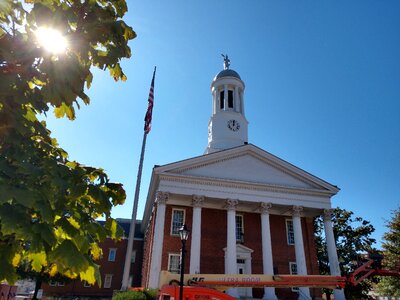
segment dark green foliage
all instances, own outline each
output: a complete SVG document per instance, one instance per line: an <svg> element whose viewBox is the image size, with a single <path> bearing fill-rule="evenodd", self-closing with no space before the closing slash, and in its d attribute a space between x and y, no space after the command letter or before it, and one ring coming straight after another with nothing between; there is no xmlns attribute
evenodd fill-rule
<svg viewBox="0 0 400 300"><path fill-rule="evenodd" d="M119 292L115 294L112 298L112 300L145 300L147 299L145 293L143 292L131 291L128 291L124 292Z"/></svg>
<svg viewBox="0 0 400 300"><path fill-rule="evenodd" d="M332 221L338 256L342 276L346 276L358 266L353 263L357 261L360 253L368 253L373 249L372 245L375 241L371 236L375 229L369 222L360 217L355 217L353 212L338 208L333 211ZM323 217L317 217L314 221L315 236L319 270L321 275L330 275L328 256L325 239ZM365 281L357 286L346 286L345 291L346 299L359 299L366 296L371 287L371 282ZM328 296L331 294L331 290L324 289Z"/></svg>
<svg viewBox="0 0 400 300"><path fill-rule="evenodd" d="M399 208L393 212L391 220L388 221L386 226L388 230L384 235L382 244L384 256L383 267L387 269L400 272L400 208ZM400 277L382 277L379 282L377 286L377 290L380 295L394 297L400 297Z"/></svg>
<svg viewBox="0 0 400 300"><path fill-rule="evenodd" d="M139 290L122 292L119 292L114 295L112 299L115 300L132 300L130 299L137 300L152 300L157 299L158 293L159 293L158 289L154 289L148 288L145 289L139 288Z"/></svg>
<svg viewBox="0 0 400 300"><path fill-rule="evenodd" d="M157 298L158 294L158 289L154 289L148 288L149 289L144 289L143 292L145 294L146 298L146 300L153 300Z"/></svg>

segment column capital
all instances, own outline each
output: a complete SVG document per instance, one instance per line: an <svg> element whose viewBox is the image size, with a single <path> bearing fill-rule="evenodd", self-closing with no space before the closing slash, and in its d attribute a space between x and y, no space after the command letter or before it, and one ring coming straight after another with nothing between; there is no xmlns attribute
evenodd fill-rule
<svg viewBox="0 0 400 300"><path fill-rule="evenodd" d="M303 207L301 206L293 206L292 211L292 216L297 217L301 217L302 211L303 211Z"/></svg>
<svg viewBox="0 0 400 300"><path fill-rule="evenodd" d="M272 203L269 203L261 202L259 207L258 209L261 213L262 214L269 214L272 207Z"/></svg>
<svg viewBox="0 0 400 300"><path fill-rule="evenodd" d="M229 210L236 210L236 206L238 205L238 200L234 199L227 199L226 202L226 208Z"/></svg>
<svg viewBox="0 0 400 300"><path fill-rule="evenodd" d="M323 214L323 219L326 220L330 221L332 218L332 214L333 216L334 209L324 209Z"/></svg>
<svg viewBox="0 0 400 300"><path fill-rule="evenodd" d="M193 195L192 198L192 206L195 207L202 207L204 202L205 197L203 196L197 195Z"/></svg>
<svg viewBox="0 0 400 300"><path fill-rule="evenodd" d="M158 191L156 194L156 201L157 205L166 204L166 201L167 203L169 197L169 193L167 192Z"/></svg>

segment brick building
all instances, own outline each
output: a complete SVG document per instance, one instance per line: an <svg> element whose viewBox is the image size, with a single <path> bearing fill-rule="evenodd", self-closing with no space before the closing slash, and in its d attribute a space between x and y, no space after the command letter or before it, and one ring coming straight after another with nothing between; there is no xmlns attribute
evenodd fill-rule
<svg viewBox="0 0 400 300"><path fill-rule="evenodd" d="M339 267L330 216L331 208L331 198L339 191L337 187L247 142L247 122L244 112L244 83L237 72L229 68L229 59L225 57L224 70L218 73L211 84L212 102L212 113L208 128L208 143L204 155L161 166L156 166L153 170L142 223L142 230L145 234L144 255L142 270L142 286L158 288L160 271L179 272L179 265L181 244L177 230L185 223L191 231L187 246L186 266L185 273L196 274L288 274L317 275L318 271L312 220L315 216L323 214L325 218L325 228L332 275L339 275ZM258 289L244 288L231 289L227 292L236 297L262 297L266 299L308 299L320 296L320 291L304 287L296 289L278 289L270 288ZM343 291L335 290L335 299L344 299Z"/></svg>
<svg viewBox="0 0 400 300"><path fill-rule="evenodd" d="M58 282L54 281L42 286L45 296L49 297L78 298L82 299L97 298L111 298L115 290L120 290L121 288L123 270L130 226L130 219L117 219L118 223L124 230L124 238L119 241L113 241L110 237L100 244L103 254L102 258L97 262L100 266L101 277L102 281L101 288L97 284L91 285L79 280L74 280L68 283ZM132 286L140 286L141 282L140 278L143 256L143 236L141 232L141 222L137 222L135 229L132 258L131 271L131 278Z"/></svg>

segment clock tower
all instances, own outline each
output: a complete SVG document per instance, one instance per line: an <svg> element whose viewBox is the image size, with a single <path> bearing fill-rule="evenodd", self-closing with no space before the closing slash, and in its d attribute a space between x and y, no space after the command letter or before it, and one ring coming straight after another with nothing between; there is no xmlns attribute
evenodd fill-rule
<svg viewBox="0 0 400 300"><path fill-rule="evenodd" d="M208 145L205 151L206 154L243 145L247 143L248 139L248 123L244 114L244 90L245 86L238 73L230 68L230 61L227 55L222 55L224 58L224 69L216 75L211 84L212 102L212 114L208 126Z"/></svg>

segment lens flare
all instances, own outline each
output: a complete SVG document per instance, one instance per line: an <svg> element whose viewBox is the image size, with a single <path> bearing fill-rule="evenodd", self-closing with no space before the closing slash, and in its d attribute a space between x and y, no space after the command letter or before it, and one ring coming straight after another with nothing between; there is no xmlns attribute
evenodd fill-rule
<svg viewBox="0 0 400 300"><path fill-rule="evenodd" d="M53 54L59 54L63 52L67 49L68 43L67 39L57 30L51 28L45 27L39 27L35 32L36 37L41 47L42 47L47 51Z"/></svg>

